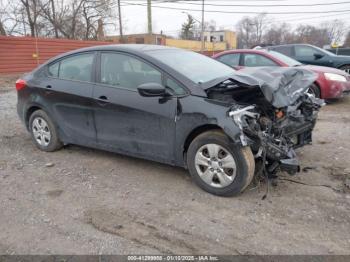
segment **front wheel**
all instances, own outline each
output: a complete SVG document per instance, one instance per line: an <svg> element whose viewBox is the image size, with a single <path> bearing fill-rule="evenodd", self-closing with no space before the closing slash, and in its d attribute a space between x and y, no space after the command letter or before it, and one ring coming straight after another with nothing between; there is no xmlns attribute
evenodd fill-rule
<svg viewBox="0 0 350 262"><path fill-rule="evenodd" d="M345 65L341 67L340 66L340 70L342 70L349 74L350 74L350 65Z"/></svg>
<svg viewBox="0 0 350 262"><path fill-rule="evenodd" d="M309 87L308 92L308 93L313 95L313 96L317 98L321 98L321 93L319 87L315 84L313 84Z"/></svg>
<svg viewBox="0 0 350 262"><path fill-rule="evenodd" d="M216 131L209 131L201 134L193 140L188 150L187 159L188 168L192 178L198 186L209 193L221 196L233 196L243 192L246 187L251 183L254 175L255 163L253 155L250 147L244 147L233 144L230 140L223 132L214 130Z"/></svg>

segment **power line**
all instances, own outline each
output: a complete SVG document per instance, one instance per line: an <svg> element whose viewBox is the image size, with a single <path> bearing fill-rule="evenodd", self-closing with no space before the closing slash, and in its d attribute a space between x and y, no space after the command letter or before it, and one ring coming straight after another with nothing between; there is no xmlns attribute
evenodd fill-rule
<svg viewBox="0 0 350 262"><path fill-rule="evenodd" d="M285 12L276 12L246 11L233 11L213 10L205 10L205 12L210 13L218 13L239 14L259 14L263 13L270 14L311 14L316 13L314 14L321 13L339 13L347 11L350 11L350 9L346 9L348 10L319 11L311 11L291 12L293 11ZM198 9L180 8L174 7L170 7L158 6L152 5L152 7L156 8L173 10L188 11L198 12L202 12L202 10ZM140 3L137 3L123 2L124 6L132 5L133 6L148 6Z"/></svg>
<svg viewBox="0 0 350 262"><path fill-rule="evenodd" d="M298 4L216 4L206 3L206 6L227 7L302 7L323 6L337 5L344 4L349 4L350 2L350 1L345 1L347 2L334 2L328 3ZM177 3L181 2L181 4L192 5L199 6L202 4L198 3L194 3L182 0L176 1L175 1L160 0L155 2L160 3Z"/></svg>
<svg viewBox="0 0 350 262"><path fill-rule="evenodd" d="M289 0L225 0L220 0L222 2L284 2ZM175 2L173 3L180 2L198 2L202 0L153 0L151 1L158 2L165 2L170 3ZM217 2L218 0L205 0L205 2ZM143 0L130 0L133 1L137 1L135 2L141 1L145 1Z"/></svg>
<svg viewBox="0 0 350 262"><path fill-rule="evenodd" d="M344 11L344 13L340 13L323 16L309 17L296 17L288 19L278 19L277 22L285 22L299 20L297 21L302 20L309 20L321 18L326 18L336 16L340 16L350 14L350 12L348 11Z"/></svg>

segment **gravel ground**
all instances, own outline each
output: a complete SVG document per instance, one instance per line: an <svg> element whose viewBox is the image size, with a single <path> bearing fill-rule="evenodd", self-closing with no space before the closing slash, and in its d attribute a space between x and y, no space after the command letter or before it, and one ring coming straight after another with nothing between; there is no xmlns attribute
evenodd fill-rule
<svg viewBox="0 0 350 262"><path fill-rule="evenodd" d="M185 170L156 163L77 146L69 146L62 150L52 153L41 152L35 148L16 114L16 92L8 86L12 79L0 79L0 188L0 254L157 254L161 253L196 254L350 254L350 196L349 191L350 167L350 98L343 99L322 108L314 135L314 143L297 151L305 171L292 177L282 174L277 186L271 187L267 198L262 200L266 185L262 184L235 198L222 198L213 196L202 191L191 182Z"/></svg>

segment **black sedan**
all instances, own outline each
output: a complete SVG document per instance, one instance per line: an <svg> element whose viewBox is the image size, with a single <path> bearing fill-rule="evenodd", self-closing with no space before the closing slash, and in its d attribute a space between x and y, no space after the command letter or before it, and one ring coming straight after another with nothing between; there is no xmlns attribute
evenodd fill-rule
<svg viewBox="0 0 350 262"><path fill-rule="evenodd" d="M18 92L18 114L29 131L36 146L43 151L55 151L67 144L83 145L187 168L194 180L202 189L217 195L227 196L241 193L250 183L254 175L275 174L281 169L293 174L300 169L294 152L294 148L311 142L311 134L315 121L320 102L306 93L309 85L314 82L316 76L310 71L299 69L263 69L254 71L247 75L236 73L229 67L212 59L196 53L179 49L159 46L135 45L112 45L87 48L67 53L52 59L16 82L16 88ZM255 163L260 163L258 170L255 170Z"/></svg>

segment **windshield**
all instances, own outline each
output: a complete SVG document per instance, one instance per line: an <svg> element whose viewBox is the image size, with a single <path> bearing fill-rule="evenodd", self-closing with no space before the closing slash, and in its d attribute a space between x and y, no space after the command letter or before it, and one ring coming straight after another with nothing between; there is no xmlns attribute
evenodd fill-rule
<svg viewBox="0 0 350 262"><path fill-rule="evenodd" d="M217 78L223 77L232 74L234 70L230 67L224 64L206 56L194 52L178 49L180 50L175 49L171 50L157 50L146 52L151 56L163 63L169 66L183 75L192 81L196 83L203 83L208 82Z"/></svg>
<svg viewBox="0 0 350 262"><path fill-rule="evenodd" d="M294 67L292 66L297 66L302 65L301 63L296 60L294 60L294 59L287 56L281 53L274 51L270 50L269 52L268 50L269 54L270 54L283 62L289 66Z"/></svg>

